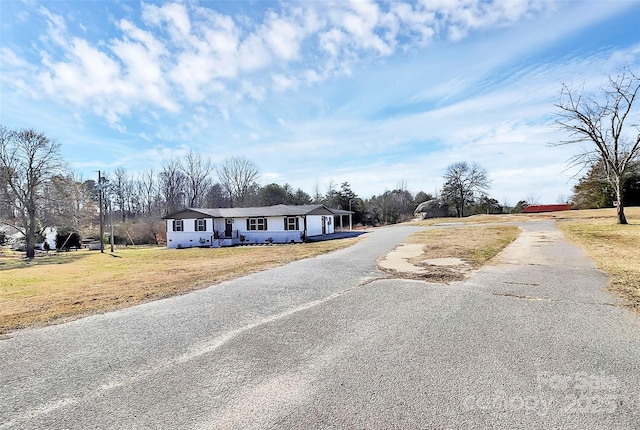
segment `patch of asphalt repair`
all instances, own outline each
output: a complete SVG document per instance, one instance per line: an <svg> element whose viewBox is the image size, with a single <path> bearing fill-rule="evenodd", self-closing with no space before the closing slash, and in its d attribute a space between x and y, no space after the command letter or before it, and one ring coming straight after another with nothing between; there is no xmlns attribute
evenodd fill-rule
<svg viewBox="0 0 640 430"><path fill-rule="evenodd" d="M418 265L411 262L424 254L424 244L410 244L404 243L399 245L390 252L378 260L378 268L394 277L419 280L427 282L442 283L446 283L463 280L471 271L471 266L463 260L458 258L441 258L423 259L419 260ZM456 228L455 224L449 227Z"/></svg>

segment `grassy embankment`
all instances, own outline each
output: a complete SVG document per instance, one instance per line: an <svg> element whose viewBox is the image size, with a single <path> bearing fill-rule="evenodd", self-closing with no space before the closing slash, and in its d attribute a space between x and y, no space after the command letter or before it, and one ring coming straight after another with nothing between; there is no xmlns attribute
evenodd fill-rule
<svg viewBox="0 0 640 430"><path fill-rule="evenodd" d="M97 313L114 310L157 299L181 294L240 276L340 249L355 243L356 239L342 239L317 243L225 248L218 249L200 248L173 250L157 247L148 247L116 249L113 254L86 250L64 253L53 252L30 261L23 259L24 253L0 252L0 334L26 327L35 327Z"/></svg>

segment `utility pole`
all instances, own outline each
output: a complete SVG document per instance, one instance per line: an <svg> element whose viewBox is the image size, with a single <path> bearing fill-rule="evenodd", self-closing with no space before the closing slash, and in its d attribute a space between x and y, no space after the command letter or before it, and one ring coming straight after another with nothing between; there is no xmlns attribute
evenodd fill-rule
<svg viewBox="0 0 640 430"><path fill-rule="evenodd" d="M350 212L352 212L352 201L355 199L349 199L349 231L352 231L352 215L354 215Z"/></svg>
<svg viewBox="0 0 640 430"><path fill-rule="evenodd" d="M112 212L111 199L108 199L109 209L109 215L110 221L109 219L110 225L110 248L112 254L114 251L114 232L113 221Z"/></svg>
<svg viewBox="0 0 640 430"><path fill-rule="evenodd" d="M102 181L101 172L102 171L98 170L98 176L99 182L98 180L99 202L99 214L100 236L100 247L101 253L104 253L104 247L103 238L104 234L103 215L103 204Z"/></svg>

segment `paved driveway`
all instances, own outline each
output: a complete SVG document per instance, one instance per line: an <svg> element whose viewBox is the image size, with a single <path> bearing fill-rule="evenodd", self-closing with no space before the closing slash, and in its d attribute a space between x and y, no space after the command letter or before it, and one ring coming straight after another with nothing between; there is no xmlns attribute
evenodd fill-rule
<svg viewBox="0 0 640 430"><path fill-rule="evenodd" d="M579 250L564 242L551 222L524 223L525 233L505 252L499 265L486 267L467 281L446 285L388 278L376 269L376 261L418 228L398 227L379 229L351 248L227 282L194 293L39 330L23 331L0 343L0 428L306 428L558 428L569 429L612 428L627 429L640 428L640 318L618 307L613 296L602 291L608 281Z"/></svg>

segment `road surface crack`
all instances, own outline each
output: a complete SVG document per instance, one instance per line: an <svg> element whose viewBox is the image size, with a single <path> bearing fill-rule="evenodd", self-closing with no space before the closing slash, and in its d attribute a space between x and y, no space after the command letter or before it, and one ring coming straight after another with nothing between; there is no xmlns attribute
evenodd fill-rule
<svg viewBox="0 0 640 430"><path fill-rule="evenodd" d="M533 296L521 295L510 293L501 293L493 292L492 294L496 296L500 296L509 297L526 300L541 301L557 302L561 300L556 299L552 299L540 297Z"/></svg>

